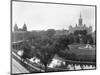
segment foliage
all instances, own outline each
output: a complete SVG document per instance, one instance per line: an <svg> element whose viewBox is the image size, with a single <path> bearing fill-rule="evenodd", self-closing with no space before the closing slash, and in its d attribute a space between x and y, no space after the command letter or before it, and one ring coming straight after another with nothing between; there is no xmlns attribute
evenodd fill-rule
<svg viewBox="0 0 100 75"><path fill-rule="evenodd" d="M66 59L75 60L87 61L89 59L84 60L86 59L82 59L83 60L79 59L83 57L84 58L85 58L85 57L80 55L74 54L76 53L71 53L69 49L70 49L69 46L71 44L76 43L80 43L80 39L82 39L81 42L87 44L85 43L93 44L93 39L91 35L87 34L87 32L85 31L76 31L76 32L72 34L66 35L62 34L64 35L53 35L55 34L55 30L51 29L49 29L43 34L42 32L39 36L39 34L35 34L33 35L29 38L28 39L29 42L25 41L25 43L23 45L24 54L23 54L22 58L26 59L27 58L32 58L34 56L38 58L39 60L40 58L40 62L45 66L45 71L47 71L47 65L51 63L52 59L55 55L55 54L59 54L57 55L59 56ZM86 58L89 58L89 56L85 56L87 57ZM92 59L89 61L93 61ZM81 36L78 35L81 34ZM35 48L32 48L33 47Z"/></svg>
<svg viewBox="0 0 100 75"><path fill-rule="evenodd" d="M54 45L57 50L65 50L66 48L69 49L68 45L70 44L70 40L69 40L68 36L64 35L60 35L58 36L54 36L54 38L52 38L56 41L54 41Z"/></svg>
<svg viewBox="0 0 100 75"><path fill-rule="evenodd" d="M89 44L93 44L93 39L92 34L91 36L90 34L86 36L87 42Z"/></svg>
<svg viewBox="0 0 100 75"><path fill-rule="evenodd" d="M69 43L72 44L74 43L75 39L74 40L74 35L72 33L68 35Z"/></svg>
<svg viewBox="0 0 100 75"><path fill-rule="evenodd" d="M90 44L95 44L95 42L93 40L92 34L87 34L87 31L85 30L76 30L75 32L68 35L70 42L70 44L76 43L87 44L87 43Z"/></svg>
<svg viewBox="0 0 100 75"><path fill-rule="evenodd" d="M54 55L54 50L52 46L52 40L46 38L44 39L39 39L39 42L37 39L37 44L35 45L36 49L36 57L40 59L40 61L45 67L45 72L47 69L47 64L49 64L51 62Z"/></svg>
<svg viewBox="0 0 100 75"><path fill-rule="evenodd" d="M74 35L80 35L78 34L85 35L87 34L87 31L85 30L76 30L74 33Z"/></svg>
<svg viewBox="0 0 100 75"><path fill-rule="evenodd" d="M41 38L35 41L36 53L36 57L40 59L40 61L45 67L45 71L47 71L47 66L52 60L52 59L56 53L57 54L60 50L65 50L66 48L70 49L68 47L69 41L67 37L68 36L62 35L64 36L55 36L52 38Z"/></svg>
<svg viewBox="0 0 100 75"><path fill-rule="evenodd" d="M22 48L24 52L23 53L22 58L24 59L28 58L32 58L32 52L31 45L28 43L30 42L24 41L23 45L22 43Z"/></svg>
<svg viewBox="0 0 100 75"><path fill-rule="evenodd" d="M53 29L49 29L46 31L46 35L49 37L55 36L53 35L57 32Z"/></svg>

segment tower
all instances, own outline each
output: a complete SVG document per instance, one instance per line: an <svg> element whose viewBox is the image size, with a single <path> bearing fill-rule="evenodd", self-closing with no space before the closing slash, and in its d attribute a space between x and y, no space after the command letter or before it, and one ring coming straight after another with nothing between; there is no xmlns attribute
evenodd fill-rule
<svg viewBox="0 0 100 75"><path fill-rule="evenodd" d="M80 12L79 24L79 26L82 26L82 17Z"/></svg>
<svg viewBox="0 0 100 75"><path fill-rule="evenodd" d="M27 27L25 23L24 23L23 27L23 31L27 31Z"/></svg>
<svg viewBox="0 0 100 75"><path fill-rule="evenodd" d="M16 23L15 22L14 31L18 31L18 27Z"/></svg>

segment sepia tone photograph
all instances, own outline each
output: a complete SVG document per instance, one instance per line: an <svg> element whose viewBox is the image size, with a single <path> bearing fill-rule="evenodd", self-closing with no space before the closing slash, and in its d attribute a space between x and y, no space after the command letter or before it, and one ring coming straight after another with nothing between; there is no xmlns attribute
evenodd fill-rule
<svg viewBox="0 0 100 75"><path fill-rule="evenodd" d="M46 2L28 1L12 0L11 3L11 74L27 74L55 72L62 72L73 71L92 70L96 70L96 5L88 5L76 4L58 3Z"/></svg>

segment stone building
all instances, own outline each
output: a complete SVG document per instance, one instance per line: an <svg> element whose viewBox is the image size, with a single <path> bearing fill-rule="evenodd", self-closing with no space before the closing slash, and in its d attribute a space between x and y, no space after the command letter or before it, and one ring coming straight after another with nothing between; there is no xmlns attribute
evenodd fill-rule
<svg viewBox="0 0 100 75"><path fill-rule="evenodd" d="M86 24L83 24L83 21L81 13L80 16L78 20L78 25L77 23L75 27L72 27L70 24L69 28L69 32L72 33L73 33L77 30L86 30L88 32L86 33L91 33L92 31L92 26L86 27Z"/></svg>
<svg viewBox="0 0 100 75"><path fill-rule="evenodd" d="M28 33L26 24L24 23L23 27L22 28L18 28L17 24L15 24L14 29L14 31L12 31L12 40L13 42L22 40L26 40L28 37Z"/></svg>
<svg viewBox="0 0 100 75"><path fill-rule="evenodd" d="M17 24L15 24L14 28L14 32L16 32L27 31L27 27L25 23L24 24L22 28L18 28Z"/></svg>

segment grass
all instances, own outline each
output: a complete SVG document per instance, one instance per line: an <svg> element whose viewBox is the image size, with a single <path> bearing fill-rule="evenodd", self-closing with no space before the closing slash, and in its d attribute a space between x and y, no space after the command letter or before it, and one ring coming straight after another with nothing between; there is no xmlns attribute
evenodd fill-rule
<svg viewBox="0 0 100 75"><path fill-rule="evenodd" d="M95 48L89 49L90 48L84 49L80 49L77 47L85 46L85 44L81 45L83 44L77 44L75 45L69 45L70 49L68 52L68 53L76 55L74 56L76 57L73 56L74 59L78 60L91 61L95 61L96 60L96 56L95 58L96 54L95 51L96 53L96 49Z"/></svg>
<svg viewBox="0 0 100 75"><path fill-rule="evenodd" d="M86 45L70 45L69 48L70 46L70 50L68 50L72 53L74 53L78 55L90 55L94 56L95 54L95 50L96 52L95 48L91 49L87 48L88 49L80 49L77 47L84 46Z"/></svg>

